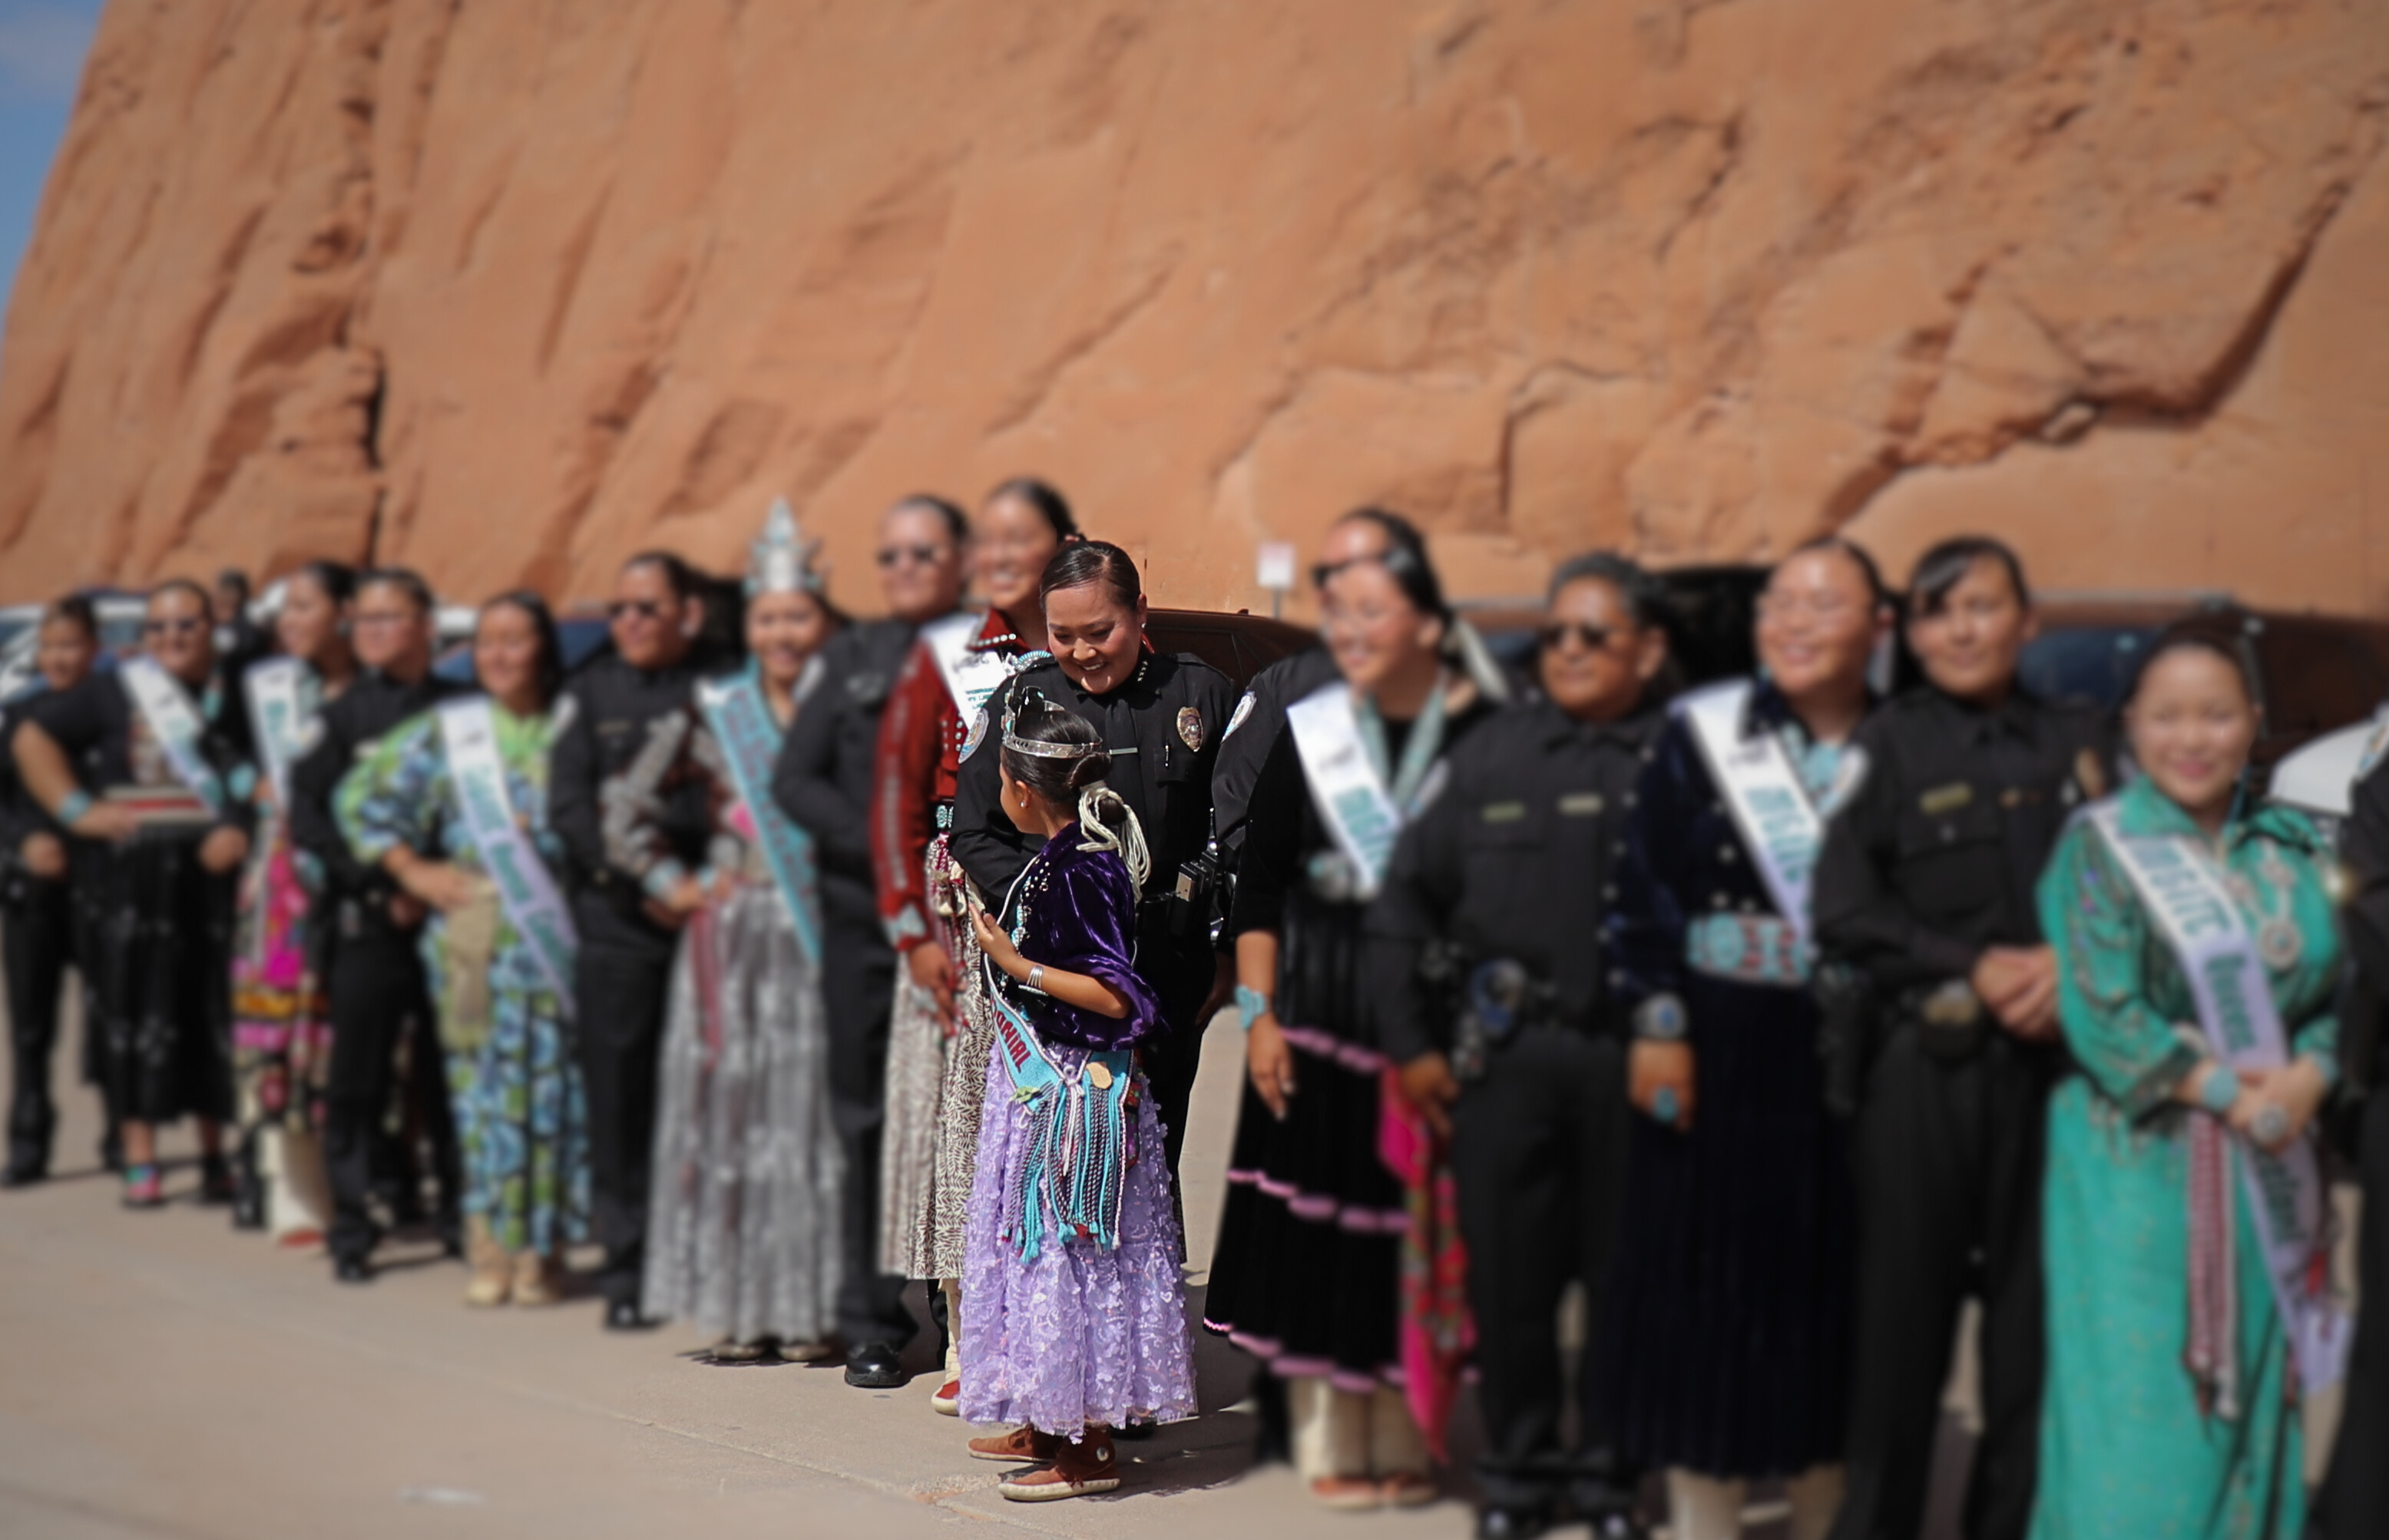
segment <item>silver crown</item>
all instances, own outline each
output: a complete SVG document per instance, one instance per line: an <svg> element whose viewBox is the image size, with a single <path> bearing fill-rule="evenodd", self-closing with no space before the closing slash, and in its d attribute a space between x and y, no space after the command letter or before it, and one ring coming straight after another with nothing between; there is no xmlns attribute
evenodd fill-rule
<svg viewBox="0 0 2389 1540"><path fill-rule="evenodd" d="M1003 739L1005 749L1032 757L1061 759L1078 759L1105 752L1101 743L1060 743L1025 739L1007 732Z"/></svg>
<svg viewBox="0 0 2389 1540"><path fill-rule="evenodd" d="M811 566L818 544L803 541L793 510L785 496L775 499L769 511L763 531L751 544L744 592L750 597L769 593L796 592L819 592L823 579Z"/></svg>

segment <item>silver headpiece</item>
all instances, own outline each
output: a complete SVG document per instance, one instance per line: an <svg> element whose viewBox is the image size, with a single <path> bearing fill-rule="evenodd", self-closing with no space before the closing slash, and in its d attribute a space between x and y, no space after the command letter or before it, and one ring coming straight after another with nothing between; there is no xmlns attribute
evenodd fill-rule
<svg viewBox="0 0 2389 1540"><path fill-rule="evenodd" d="M1017 691L1007 704L1003 728L1003 747L1007 750L1036 757L1062 759L1077 759L1105 752L1103 743L1064 743L1025 739L1016 735L1014 729L1018 714L1028 699L1048 700L1041 691L1032 688Z"/></svg>
<svg viewBox="0 0 2389 1540"><path fill-rule="evenodd" d="M803 541L793 510L785 496L773 502L762 534L752 542L744 590L747 596L791 592L819 592L823 585L822 577L811 566L817 544Z"/></svg>

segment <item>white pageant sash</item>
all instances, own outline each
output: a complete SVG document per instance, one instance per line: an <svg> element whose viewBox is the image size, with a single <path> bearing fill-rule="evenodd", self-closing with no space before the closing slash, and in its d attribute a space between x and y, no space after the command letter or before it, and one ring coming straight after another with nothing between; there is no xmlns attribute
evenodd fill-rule
<svg viewBox="0 0 2389 1540"><path fill-rule="evenodd" d="M1285 715L1315 802L1333 838L1358 872L1357 897L1372 898L1380 885L1408 811L1395 803L1363 745L1351 693L1343 681L1335 680L1288 707ZM1422 789L1422 802L1430 798L1441 777L1431 773Z"/></svg>
<svg viewBox="0 0 2389 1540"><path fill-rule="evenodd" d="M1776 732L1764 731L1746 736L1741 732L1753 685L1745 679L1708 686L1683 698L1678 706L1780 915L1791 926L1805 951L1811 934L1810 884L1822 842L1825 825Z"/></svg>
<svg viewBox="0 0 2389 1540"><path fill-rule="evenodd" d="M2178 960L2192 991L2201 1025L2216 1059L2233 1069L2270 1069L2289 1062L2288 1037L2272 998L2265 966L2212 857L2197 841L2184 836L2127 836L2122 832L2117 802L2111 797L2086 809ZM2267 1152L2251 1140L2231 1139L2304 1390L2311 1394L2341 1379L2349 1338L2348 1321L2317 1274L2316 1262L2328 1201L2312 1144L2303 1138L2281 1152Z"/></svg>
<svg viewBox="0 0 2389 1540"><path fill-rule="evenodd" d="M219 816L225 811L226 795L219 778L207 763L199 747L205 726L199 713L184 686L152 657L138 655L124 660L118 670L129 695L160 745L178 780Z"/></svg>
<svg viewBox="0 0 2389 1540"><path fill-rule="evenodd" d="M474 695L438 707L439 726L448 770L454 783L462 815L505 912L529 947L544 983L556 994L567 1016L574 1013L573 964L578 938L562 896L517 817L508 792L490 701Z"/></svg>
<svg viewBox="0 0 2389 1540"><path fill-rule="evenodd" d="M920 634L936 660L960 718L967 731L975 724L989 699L1013 672L1013 660L998 651L971 647L986 621L984 613L964 612L925 626Z"/></svg>
<svg viewBox="0 0 2389 1540"><path fill-rule="evenodd" d="M786 815L771 796L770 781L783 738L757 681L747 673L698 683L697 701L722 748L734 784L791 920L799 946L809 961L820 961L817 885L809 837Z"/></svg>
<svg viewBox="0 0 2389 1540"><path fill-rule="evenodd" d="M295 658L278 657L259 662L247 671L244 683L257 750L279 810L287 810L289 804L289 778L293 765L312 748L320 734L320 719L311 707L308 666Z"/></svg>

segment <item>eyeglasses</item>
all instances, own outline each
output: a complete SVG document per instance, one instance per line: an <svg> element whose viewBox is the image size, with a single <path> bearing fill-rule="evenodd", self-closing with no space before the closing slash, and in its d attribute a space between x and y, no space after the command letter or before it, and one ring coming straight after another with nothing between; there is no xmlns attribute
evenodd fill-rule
<svg viewBox="0 0 2389 1540"><path fill-rule="evenodd" d="M942 545L899 545L881 549L875 554L876 565L885 571L908 562L923 566L935 565L952 548Z"/></svg>
<svg viewBox="0 0 2389 1540"><path fill-rule="evenodd" d="M1598 651L1606 648L1614 638L1620 634L1621 628L1591 625L1579 622L1561 622L1544 626L1537 633L1540 649L1547 651L1559 649L1572 635L1584 649Z"/></svg>
<svg viewBox="0 0 2389 1540"><path fill-rule="evenodd" d="M169 619L156 619L145 620L142 630L145 636L156 638L169 635L183 636L196 634L209 629L207 621L197 617L179 617Z"/></svg>
<svg viewBox="0 0 2389 1540"><path fill-rule="evenodd" d="M647 600L623 600L611 602L606 610L610 620L619 620L629 615L650 620L661 618L665 613L665 606L658 602Z"/></svg>

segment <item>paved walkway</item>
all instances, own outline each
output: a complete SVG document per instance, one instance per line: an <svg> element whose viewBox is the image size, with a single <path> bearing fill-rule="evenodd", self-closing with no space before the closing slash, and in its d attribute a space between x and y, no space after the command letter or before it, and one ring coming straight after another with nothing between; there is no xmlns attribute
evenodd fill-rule
<svg viewBox="0 0 2389 1540"><path fill-rule="evenodd" d="M92 1156L98 1129L91 1098L65 1073L78 1056L61 1045L59 1180L0 1197L0 1534L25 1540L129 1540L133 1537L607 1537L701 1533L710 1540L840 1533L901 1540L981 1521L1054 1534L1261 1536L1317 1533L1324 1523L1283 1466L1247 1471L1252 1419L1221 1408L1245 1390L1240 1357L1198 1335L1204 1417L1124 1447L1130 1483L1118 1497L1029 1507L1003 1502L992 1490L1001 1468L964 1457L965 1426L928 1411L929 1381L883 1394L848 1389L835 1368L712 1368L691 1360L699 1342L683 1330L622 1337L599 1330L594 1300L542 1310L472 1311L458 1302L464 1275L425 1239L385 1247L386 1269L370 1288L335 1288L319 1252L288 1253L187 1200L197 1177L188 1165L169 1173L177 1200L160 1213L125 1214ZM1199 1264L1213 1230L1241 1044L1228 1017L1190 1129L1188 1201ZM1370 1540L1466 1534L1467 1509L1453 1502L1361 1523ZM166 1142L169 1158L193 1150L187 1130Z"/></svg>

